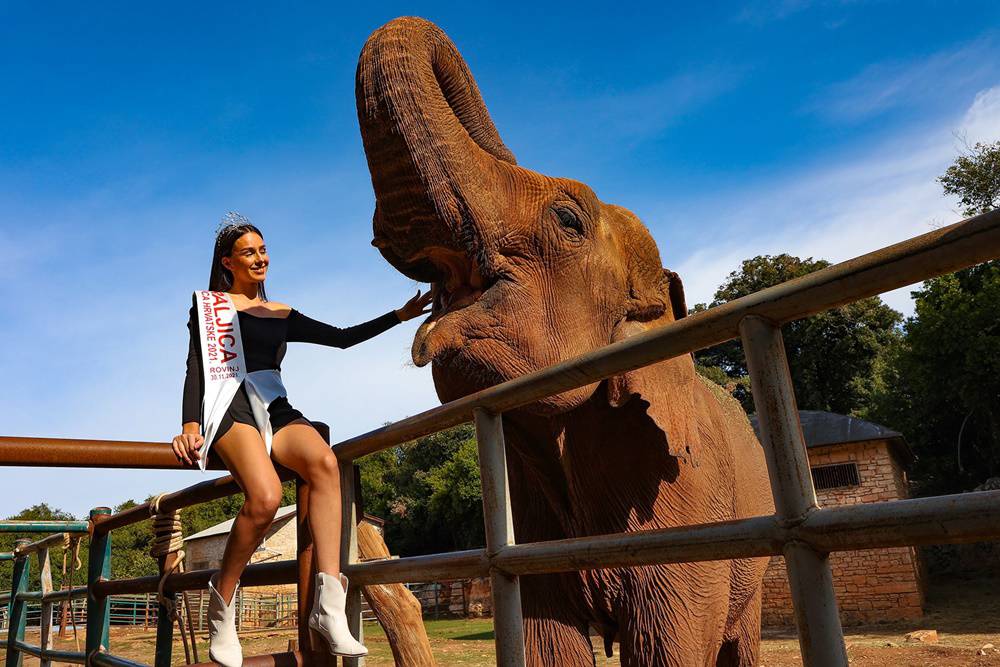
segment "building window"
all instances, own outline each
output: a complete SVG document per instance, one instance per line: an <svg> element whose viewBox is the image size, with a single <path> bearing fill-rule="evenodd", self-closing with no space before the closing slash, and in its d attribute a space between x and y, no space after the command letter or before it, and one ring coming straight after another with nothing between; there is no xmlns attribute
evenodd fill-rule
<svg viewBox="0 0 1000 667"><path fill-rule="evenodd" d="M815 489L817 490L856 486L860 485L860 481L858 469L855 463L840 464L816 467L811 468L812 476Z"/></svg>

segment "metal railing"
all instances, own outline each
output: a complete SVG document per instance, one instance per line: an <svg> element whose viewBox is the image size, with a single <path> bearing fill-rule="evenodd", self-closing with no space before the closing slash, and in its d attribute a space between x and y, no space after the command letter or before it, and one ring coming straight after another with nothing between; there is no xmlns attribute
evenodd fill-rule
<svg viewBox="0 0 1000 667"><path fill-rule="evenodd" d="M54 605L86 597L87 587L77 587L59 590L53 588L49 551L54 548L63 547L69 535L86 533L88 523L79 521L55 522L10 521L0 523L0 532L41 533L61 528L64 532L52 534L33 542L26 538L18 539L11 558L14 562L10 591L7 595L7 638L0 641L0 646L6 650L5 667L21 667L24 653L39 658L42 667L46 667L53 661L82 664L86 661L84 652L57 650L53 648L52 623ZM39 617L40 637L38 646L25 641L29 602L41 604ZM29 591L30 565L33 554L37 559L39 571L40 591Z"/></svg>
<svg viewBox="0 0 1000 667"><path fill-rule="evenodd" d="M110 600L112 595L157 592L163 573L173 571L177 553L171 553L157 559L161 576L114 580L110 578L111 541L110 534L114 529L149 520L154 510L165 513L241 492L231 475L197 484L177 492L161 495L157 501L145 502L113 515L108 508L94 508L90 514L91 536L88 579L86 652L87 664L125 667L142 665L110 653ZM265 585L297 583L299 604L297 610L299 651L289 654L246 657L243 665L270 664L291 658L293 665L305 660L310 664L334 664L331 656L310 653L307 618L312 606L314 567L311 536L308 529L308 488L287 469L278 468L281 481L296 480L297 560L282 563L268 562L248 566L241 579L241 589ZM157 603L154 667L168 667L172 661L175 618L163 604ZM206 569L168 575L163 591L169 597L193 589L205 589L215 571ZM345 507L353 507L353 494L355 471L353 465L343 467L341 484L345 491ZM324 424L313 422L328 441L329 432Z"/></svg>
<svg viewBox="0 0 1000 667"><path fill-rule="evenodd" d="M498 665L524 665L525 658L518 577L526 574L779 555L785 556L803 661L809 667L848 664L827 555L833 551L1000 539L1000 492L995 491L822 509L817 505L780 330L782 324L867 297L1000 257L1000 212L991 212L784 283L474 394L334 445L338 458L344 463L471 420L476 424L487 538L485 549L357 563L355 478L350 465L343 466L344 518L342 553L345 573L357 584L396 583L487 575L491 577ZM507 478L502 415L506 411L631 370L736 338L743 340L776 510L774 515L708 524L515 545ZM155 592L159 577L108 581L109 530L148 518L148 507L141 505L115 515L94 513L88 604L88 657L91 665L135 665L107 654L106 599L113 593ZM168 447L152 443L95 443L100 452L81 452L75 441L34 438L0 438L0 464L177 468ZM299 537L305 560L249 565L242 580L244 586L299 582L300 597L309 592L312 559L303 498L299 496ZM163 497L160 509L175 509L239 491L230 476ZM211 570L169 575L166 589L174 592L206 586ZM351 586L347 610L354 634L361 633L360 587ZM165 636L165 659L161 658L159 632L156 665L169 665L169 636ZM269 665L281 656L260 657ZM305 624L300 614L300 642Z"/></svg>

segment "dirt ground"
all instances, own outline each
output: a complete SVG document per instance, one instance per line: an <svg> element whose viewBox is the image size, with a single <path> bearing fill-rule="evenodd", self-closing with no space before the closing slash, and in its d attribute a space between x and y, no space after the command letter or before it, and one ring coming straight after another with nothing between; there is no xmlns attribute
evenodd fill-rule
<svg viewBox="0 0 1000 667"><path fill-rule="evenodd" d="M914 666L919 667L1000 666L1000 578L993 580L962 581L958 580L938 582L928 593L925 617L917 622L844 628L851 665L862 667ZM427 629L440 667L493 665L494 661L492 623L487 620L428 620ZM763 634L761 667L789 667L802 665L795 630L766 629ZM145 663L152 662L155 636L150 632L113 628L111 644L114 654ZM289 640L296 638L295 630L288 629L248 633L243 636L244 655L287 651ZM377 624L365 624L366 643L371 652L367 667L389 667L393 663L386 639ZM905 641L905 634L918 629L935 629L939 634L939 642L930 646ZM173 665L184 665L184 652L178 640L174 646ZM200 659L207 660L207 636L199 636ZM617 658L607 659L599 655L597 665L618 665ZM73 640L57 643L58 648L74 649ZM34 667L39 661L28 657L23 665ZM37 634L28 632L27 642L37 643ZM986 644L993 644L996 648L982 650Z"/></svg>

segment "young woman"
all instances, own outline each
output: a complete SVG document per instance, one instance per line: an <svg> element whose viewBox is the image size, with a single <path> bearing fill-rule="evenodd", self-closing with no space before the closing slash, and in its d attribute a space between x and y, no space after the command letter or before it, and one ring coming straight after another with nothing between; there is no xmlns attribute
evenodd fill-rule
<svg viewBox="0 0 1000 667"><path fill-rule="evenodd" d="M172 447L179 460L204 467L208 456L218 456L243 490L246 500L231 529L219 571L209 583L210 658L226 667L240 667L243 656L236 631L233 601L245 566L271 524L282 495L281 485L272 460L296 472L309 487L309 514L318 573L314 606L309 621L313 643L323 640L333 655L362 656L368 652L349 632L344 609L348 579L340 572L341 503L338 462L332 450L302 413L290 406L280 379L279 367L288 342L306 342L345 348L371 338L397 324L425 313L431 297L419 292L402 307L363 324L341 329L313 320L286 305L267 300L264 288L269 259L261 232L242 216L231 214L217 234L208 292L196 292L189 323L191 338L183 397L182 433L173 439Z"/></svg>

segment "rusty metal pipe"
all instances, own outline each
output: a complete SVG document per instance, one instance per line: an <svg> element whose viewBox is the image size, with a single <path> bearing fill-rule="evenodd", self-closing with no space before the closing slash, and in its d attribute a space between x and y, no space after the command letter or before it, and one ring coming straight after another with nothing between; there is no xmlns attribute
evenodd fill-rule
<svg viewBox="0 0 1000 667"><path fill-rule="evenodd" d="M304 656L300 651L278 653L243 657L243 667L303 667L306 663ZM191 665L188 667L217 667L217 663L213 662L205 662Z"/></svg>
<svg viewBox="0 0 1000 667"><path fill-rule="evenodd" d="M14 552L15 558L33 553L45 549L61 546L64 542L64 535L61 533L56 533L36 541L17 547Z"/></svg>
<svg viewBox="0 0 1000 667"><path fill-rule="evenodd" d="M248 587L296 583L298 575L298 561L276 561L248 565L240 579L241 587ZM106 598L111 595L137 593L156 593L160 579L158 575L126 579L99 581L92 586L94 596L99 599ZM168 577L165 592L170 593L207 588L208 580L217 571L213 569L204 569L172 574Z"/></svg>
<svg viewBox="0 0 1000 667"><path fill-rule="evenodd" d="M84 533L88 532L88 523L85 521L2 521L0 524L0 533L51 533L55 532Z"/></svg>
<svg viewBox="0 0 1000 667"><path fill-rule="evenodd" d="M224 476L193 485L172 493L165 494L160 501L160 512L172 511L242 492L233 476ZM118 513L95 521L95 533L104 534L112 530L150 519L151 503L145 502ZM294 472L276 465L279 479L284 482L295 478Z"/></svg>
<svg viewBox="0 0 1000 667"><path fill-rule="evenodd" d="M99 651L89 655L90 665L97 667L149 667L146 664L137 662L119 656Z"/></svg>
<svg viewBox="0 0 1000 667"><path fill-rule="evenodd" d="M0 465L19 466L102 468L175 469L196 469L177 462L169 443L28 437L0 437ZM209 469L224 469L218 462L209 461Z"/></svg>

